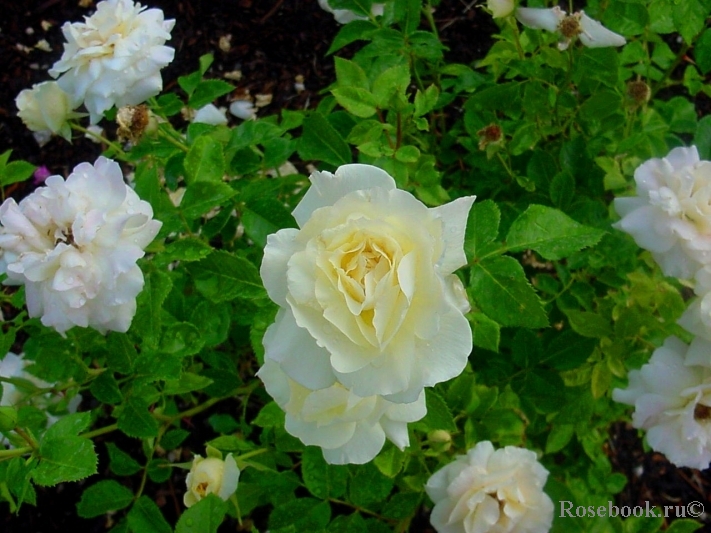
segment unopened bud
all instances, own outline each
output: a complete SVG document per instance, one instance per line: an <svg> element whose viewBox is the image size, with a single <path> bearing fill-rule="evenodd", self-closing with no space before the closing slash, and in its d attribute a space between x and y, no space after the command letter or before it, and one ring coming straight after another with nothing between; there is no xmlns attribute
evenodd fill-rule
<svg viewBox="0 0 711 533"><path fill-rule="evenodd" d="M6 406L0 406L0 431L10 431L16 427L17 423L18 415L17 411L14 407Z"/></svg>
<svg viewBox="0 0 711 533"><path fill-rule="evenodd" d="M451 435L448 431L444 430L435 430L428 433L428 440L432 448L436 449L438 451L446 451L450 448L452 443L452 439Z"/></svg>

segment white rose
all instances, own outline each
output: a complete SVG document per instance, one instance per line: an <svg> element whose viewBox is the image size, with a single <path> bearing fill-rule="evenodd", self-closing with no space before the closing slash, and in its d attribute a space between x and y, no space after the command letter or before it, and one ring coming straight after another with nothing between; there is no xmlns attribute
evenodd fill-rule
<svg viewBox="0 0 711 533"><path fill-rule="evenodd" d="M407 404L396 404L388 401L379 396L359 397L338 383L319 390L313 390L303 386L288 377L276 362L267 360L258 373L269 393L286 413L285 429L306 444L321 447L325 460L332 464L364 464L373 459L383 447L386 437L401 449L409 445L407 423L419 420L426 414L424 390L415 402Z"/></svg>
<svg viewBox="0 0 711 533"><path fill-rule="evenodd" d="M612 397L615 401L635 406L632 420L634 427L647 430L646 440L654 450L664 453L671 462L678 466L705 469L711 462L711 362L708 356L710 343L705 342L705 357L692 357L687 345L675 337L669 337L660 348L656 349L649 361L639 370L632 370L629 374L629 384L627 389L614 389Z"/></svg>
<svg viewBox="0 0 711 533"><path fill-rule="evenodd" d="M15 100L18 110L18 116L29 129L34 132L37 139L42 144L41 140L47 139L52 135L59 135L71 142L71 130L68 120L81 115L73 112L69 95L62 90L56 82L50 81L34 85L31 89L26 89L20 92Z"/></svg>
<svg viewBox="0 0 711 533"><path fill-rule="evenodd" d="M65 23L62 29L66 41L63 55L48 72L57 79L59 86L70 95L75 105L84 104L90 113L91 124L96 124L100 120L104 112L114 106L136 105L159 93L162 88L161 69L173 61L174 49L164 45L174 25L175 20L165 20L161 9L146 9L130 0L105 0L97 4L96 12L83 22Z"/></svg>
<svg viewBox="0 0 711 533"><path fill-rule="evenodd" d="M493 18L503 18L508 16L514 11L515 5L515 0L487 0L487 7L489 11L491 11Z"/></svg>
<svg viewBox="0 0 711 533"><path fill-rule="evenodd" d="M599 22L587 16L582 10L566 17L566 12L556 6L552 8L527 8L521 7L515 10L515 16L520 23L527 27L534 29L544 29L551 32L558 32L563 36L558 48L565 50L573 39L578 37L585 47L593 48L622 46L627 43L624 37L607 29Z"/></svg>
<svg viewBox="0 0 711 533"><path fill-rule="evenodd" d="M636 169L634 176L637 196L614 199L614 207L622 219L613 226L632 235L638 245L651 252L665 275L687 279L691 278L703 265L711 263L711 162L700 161L697 149L693 146L689 148L675 148L664 158L652 158Z"/></svg>
<svg viewBox="0 0 711 533"><path fill-rule="evenodd" d="M360 15L359 15L348 9L335 9L330 6L329 0L318 0L319 6L324 10L334 15L336 21L341 24L346 24L355 20L365 20L368 18ZM384 12L384 4L380 3L374 3L371 8L371 12L373 16L381 16Z"/></svg>
<svg viewBox="0 0 711 533"><path fill-rule="evenodd" d="M454 461L436 472L427 482L425 490L435 504L429 521L439 533L543 533L550 529L553 516L553 502L543 490L549 472L538 462L534 452L526 449L510 446L495 451L491 441L481 441L465 455L458 455Z"/></svg>
<svg viewBox="0 0 711 533"><path fill-rule="evenodd" d="M310 188L293 213L301 229L283 229L268 237L260 273L270 298L283 309L265 335L266 358L278 362L291 379L310 389L324 389L336 381L362 398L378 394L395 403L416 402L423 388L456 377L464 368L472 347L472 332L463 311L467 309L466 292L457 289L453 272L466 263L463 244L468 213L475 197L469 196L430 210L409 193L396 189L394 180L383 170L369 165L345 165L335 172L313 172Z"/></svg>
<svg viewBox="0 0 711 533"><path fill-rule="evenodd" d="M198 455L194 457L192 465L186 479L187 491L184 495L183 500L185 506L190 507L209 494L214 494L226 501L237 489L240 473L235 460L230 452L224 460L214 457L204 458Z"/></svg>
<svg viewBox="0 0 711 533"><path fill-rule="evenodd" d="M100 156L94 165L83 163L77 166L65 182L61 176L50 176L43 187L37 189L18 204L12 199L6 200L0 208L0 272L7 273L6 285L25 285L29 316L42 316L42 323L62 333L73 326L92 327L103 333L107 331L127 331L136 310L136 296L144 285L143 274L135 262L144 255L144 249L158 233L162 223L152 219L152 208L124 183L121 170L117 163Z"/></svg>

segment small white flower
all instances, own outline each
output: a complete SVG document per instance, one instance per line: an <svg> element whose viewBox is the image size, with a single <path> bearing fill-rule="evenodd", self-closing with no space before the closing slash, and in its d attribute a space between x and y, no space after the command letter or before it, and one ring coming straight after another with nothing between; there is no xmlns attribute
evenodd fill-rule
<svg viewBox="0 0 711 533"><path fill-rule="evenodd" d="M100 120L104 112L114 106L136 105L159 93L162 88L161 69L173 61L174 49L164 45L174 25L175 20L165 20L161 9L146 9L130 0L105 0L97 4L96 12L83 22L65 23L62 29L66 41L63 55L48 72L57 79L59 86L70 95L76 107L83 102L90 114L91 123L96 124Z"/></svg>
<svg viewBox="0 0 711 533"><path fill-rule="evenodd" d="M7 273L6 285L25 285L28 314L33 317L42 317L42 323L62 333L74 326L92 327L102 332L127 330L136 311L136 296L144 285L143 274L135 262L144 255L144 248L154 239L162 223L152 219L153 208L124 183L121 170L117 163L100 156L94 165L83 163L77 166L66 181L60 176L50 176L41 187L18 203L8 198L0 207L0 272Z"/></svg>
<svg viewBox="0 0 711 533"><path fill-rule="evenodd" d="M50 81L33 85L32 89L26 89L20 92L15 100L18 110L18 116L29 129L40 136L39 142L43 144L40 140L48 140L51 135L59 135L71 142L71 129L68 121L81 115L73 112L73 108L68 94L63 91L55 81Z"/></svg>
<svg viewBox="0 0 711 533"><path fill-rule="evenodd" d="M194 457L190 471L186 478L187 491L184 495L183 500L185 506L190 507L205 497L209 494L215 494L226 502L237 489L240 473L235 460L230 452L223 460L216 457L210 457L204 458L198 455Z"/></svg>
<svg viewBox="0 0 711 533"><path fill-rule="evenodd" d="M328 388L336 381L361 398L378 395L393 403L416 402L425 387L456 377L465 366L472 347L472 331L463 311L468 307L465 293L452 277L454 271L467 263L463 248L467 217L475 197L464 197L437 208L428 208L408 192L396 189L394 179L378 167L357 164L341 166L335 173L315 172L310 177L312 185L292 213L301 229L283 229L268 237L260 273L270 298L283 309L265 335L266 357L278 362L291 379L312 390Z"/></svg>
<svg viewBox="0 0 711 533"><path fill-rule="evenodd" d="M365 20L368 18L360 15L359 15L348 9L335 9L330 7L329 0L318 0L319 6L326 11L333 14L336 21L341 24L346 24L355 20ZM384 4L378 3L374 3L371 8L371 12L373 16L381 16L384 12Z"/></svg>
<svg viewBox="0 0 711 533"><path fill-rule="evenodd" d="M208 104L195 111L192 122L197 123L203 123L213 125L227 125L226 110L223 108L218 108L212 104Z"/></svg>
<svg viewBox="0 0 711 533"><path fill-rule="evenodd" d="M515 15L519 22L525 26L534 29L542 29L552 32L559 32L563 38L559 44L561 50L566 49L574 38L578 37L585 46L592 48L623 46L626 42L624 37L607 29L597 21L587 16L582 10L567 17L565 12L557 6L552 8L528 8L520 7L515 11Z"/></svg>
<svg viewBox="0 0 711 533"><path fill-rule="evenodd" d="M256 119L256 109L253 104L251 100L235 100L230 104L229 109L230 113L234 116L243 120L251 120Z"/></svg>
<svg viewBox="0 0 711 533"><path fill-rule="evenodd" d="M458 455L454 461L436 472L427 482L425 490L435 504L429 521L439 533L543 533L549 531L553 517L553 502L543 490L549 472L538 462L534 452L526 449L510 446L495 451L491 441L481 441L465 455Z"/></svg>
<svg viewBox="0 0 711 533"><path fill-rule="evenodd" d="M487 0L487 8L492 14L492 18L504 18L510 15L514 11L515 7L515 0Z"/></svg>
<svg viewBox="0 0 711 533"><path fill-rule="evenodd" d="M669 337L660 348L656 349L649 361L639 370L630 370L628 389L613 389L613 400L636 407L632 419L634 427L647 430L646 440L654 450L664 453L671 462L678 466L706 469L711 461L711 361L708 356L710 343L705 341L705 358L691 353L688 346L676 337Z"/></svg>
<svg viewBox="0 0 711 533"><path fill-rule="evenodd" d="M711 162L700 160L696 147L675 148L664 158L652 158L637 168L634 175L637 196L614 199L614 207L622 219L612 226L630 234L639 246L650 251L666 276L690 279L703 266L711 263Z"/></svg>
<svg viewBox="0 0 711 533"><path fill-rule="evenodd" d="M331 464L363 464L373 459L383 447L386 437L401 449L409 445L407 423L419 420L426 414L425 395L423 391L414 403L396 404L388 401L379 396L360 397L338 383L318 390L309 389L290 379L277 362L267 359L257 375L262 379L268 392L286 413L285 429L306 444L321 447L325 460Z"/></svg>

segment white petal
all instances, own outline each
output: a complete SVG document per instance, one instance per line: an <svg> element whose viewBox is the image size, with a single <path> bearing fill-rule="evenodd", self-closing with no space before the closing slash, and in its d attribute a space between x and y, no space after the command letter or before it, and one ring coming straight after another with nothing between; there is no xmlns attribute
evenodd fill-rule
<svg viewBox="0 0 711 533"><path fill-rule="evenodd" d="M443 237L445 246L443 254L438 263L439 270L444 275L449 274L466 264L467 260L463 249L465 234L469 212L476 196L467 196L448 203L431 210L435 215L443 221Z"/></svg>
<svg viewBox="0 0 711 533"><path fill-rule="evenodd" d="M323 449L324 458L328 464L364 464L372 460L381 450L385 442L385 434L379 423L371 426L366 423L358 423L353 436L346 444L336 449Z"/></svg>
<svg viewBox="0 0 711 533"><path fill-rule="evenodd" d="M519 7L514 14L518 21L525 26L534 29L544 29L551 32L556 32L560 23L565 17L566 13L557 7L547 9L537 8L529 8Z"/></svg>
<svg viewBox="0 0 711 533"><path fill-rule="evenodd" d="M300 250L301 245L295 240L299 230L288 227L268 236L260 271L261 278L271 300L282 307L286 307L287 281L287 264L293 254Z"/></svg>
<svg viewBox="0 0 711 533"><path fill-rule="evenodd" d="M627 40L622 36L606 28L599 22L589 17L582 11L579 11L581 16L580 21L582 32L579 36L580 40L585 46L593 48L616 46L617 47L625 45Z"/></svg>

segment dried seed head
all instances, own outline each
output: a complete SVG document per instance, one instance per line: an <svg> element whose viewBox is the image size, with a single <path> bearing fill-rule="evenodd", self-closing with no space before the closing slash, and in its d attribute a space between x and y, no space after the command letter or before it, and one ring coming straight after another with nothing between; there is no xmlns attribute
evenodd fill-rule
<svg viewBox="0 0 711 533"><path fill-rule="evenodd" d="M646 103L650 99L651 95L651 91L649 86L645 82L640 80L628 82L627 89L627 94L635 103L640 104Z"/></svg>
<svg viewBox="0 0 711 533"><path fill-rule="evenodd" d="M501 128L496 124L490 124L477 132L479 139L479 144L478 146L480 150L485 150L490 145L495 145L501 142L503 138L503 134Z"/></svg>
<svg viewBox="0 0 711 533"><path fill-rule="evenodd" d="M125 106L120 108L117 113L116 119L119 127L117 133L120 140L125 141L137 142L145 132L150 122L150 113L146 105L139 105L137 106Z"/></svg>

